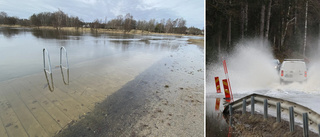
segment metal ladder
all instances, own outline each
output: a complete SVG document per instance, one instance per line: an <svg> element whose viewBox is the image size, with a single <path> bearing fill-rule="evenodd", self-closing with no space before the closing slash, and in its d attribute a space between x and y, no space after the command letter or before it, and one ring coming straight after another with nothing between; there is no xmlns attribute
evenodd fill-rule
<svg viewBox="0 0 320 137"><path fill-rule="evenodd" d="M50 56L47 49L45 48L43 48L43 56L44 70L45 76L47 81L48 87L51 92L53 92L54 88L53 81L52 72L51 65ZM47 54L48 66L48 71L46 68L46 56ZM48 73L50 75L51 81L51 86L48 78Z"/></svg>
<svg viewBox="0 0 320 137"><path fill-rule="evenodd" d="M48 86L49 89L52 93L54 90L54 85L53 81L51 65L50 56L48 50L45 48L43 48L43 59L44 67L44 71ZM59 65L60 67L62 78L65 85L69 85L69 67L67 54L67 50L63 47L61 47L60 50L60 65ZM65 56L66 61L65 66L63 66L62 59L63 58L62 53L64 50ZM66 69L67 73L67 81L65 81L65 77L63 71L63 69ZM47 56L48 64L48 69L46 69L46 58ZM51 80L51 85L50 82L48 76L49 73L49 75Z"/></svg>
<svg viewBox="0 0 320 137"><path fill-rule="evenodd" d="M69 69L68 58L66 49L62 46L60 49L60 67L63 81L65 85L68 85L69 83ZM63 66L62 61L62 54L63 50L65 52L65 56L66 62L65 66ZM66 69L67 73L67 82L65 81L64 72L63 74L63 69Z"/></svg>

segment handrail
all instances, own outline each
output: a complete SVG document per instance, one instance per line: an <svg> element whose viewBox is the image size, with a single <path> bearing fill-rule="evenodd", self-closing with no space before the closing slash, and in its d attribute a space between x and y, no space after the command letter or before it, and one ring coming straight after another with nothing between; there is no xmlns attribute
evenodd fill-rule
<svg viewBox="0 0 320 137"><path fill-rule="evenodd" d="M49 73L52 73L51 67L51 63L49 54L47 49L45 48L43 48L43 60L44 66L44 70ZM49 65L48 64L49 69L49 70L50 71L46 70L45 55L49 56L48 57L48 61Z"/></svg>
<svg viewBox="0 0 320 137"><path fill-rule="evenodd" d="M49 90L52 92L54 89L53 79L52 74L51 64L50 57L48 50L45 48L43 48L43 59L44 67L44 71L46 78ZM48 71L46 68L46 56L47 54L48 64ZM51 78L51 87L50 84L49 80L48 78L47 74L48 72Z"/></svg>
<svg viewBox="0 0 320 137"><path fill-rule="evenodd" d="M253 97L254 95L254 103L263 104L264 100L267 99L268 101L268 107L276 108L277 102L280 102L281 104L281 111L283 111L289 114L289 107L293 106L294 108L295 117L302 121L303 119L303 113L308 113L308 119L310 127L314 129L314 130L318 130L318 124L320 124L320 115L316 112L306 107L293 102L278 98L268 96L257 94L252 94L247 96L246 96L237 100L233 102L228 104L225 108L223 112L224 115L229 114L229 105L231 105L233 110L237 109L242 108L242 104L244 101L242 100L245 100L246 104L246 106L250 105L251 101L250 99L252 95Z"/></svg>
<svg viewBox="0 0 320 137"><path fill-rule="evenodd" d="M67 50L62 46L60 49L60 67L63 81L65 85L68 85L69 83L69 66L68 61ZM62 53L64 49L65 53L66 62L65 66L63 66L62 61ZM63 69L66 69L67 71L67 82L65 81L64 72L63 74Z"/></svg>

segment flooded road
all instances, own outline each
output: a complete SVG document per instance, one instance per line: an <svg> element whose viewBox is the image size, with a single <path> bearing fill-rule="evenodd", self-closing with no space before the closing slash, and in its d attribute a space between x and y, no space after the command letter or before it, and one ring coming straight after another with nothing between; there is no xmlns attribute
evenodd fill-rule
<svg viewBox="0 0 320 137"><path fill-rule="evenodd" d="M201 67L193 66L196 64L201 64L199 55L193 54L183 54L189 52L188 48L196 49L196 47L180 47L178 51L167 56L157 62L140 74L117 91L100 104L96 106L92 113L86 116L79 122L62 131L58 136L75 136L79 135L94 136L168 136L193 136L203 134L203 106L203 71ZM190 58L190 60L185 60L185 58Z"/></svg>
<svg viewBox="0 0 320 137"><path fill-rule="evenodd" d="M209 137L214 137L218 136L219 137L223 137L228 136L229 132L229 125L226 121L223 114L224 106L224 95L218 96L207 95L206 98L206 136Z"/></svg>
<svg viewBox="0 0 320 137"><path fill-rule="evenodd" d="M311 59L308 65L308 80L304 83L294 82L283 85L280 84L280 76L279 72L272 63L274 59L272 51L267 46L261 47L260 41L254 40L249 40L243 43L239 43L234 51L224 58L226 61L228 73L232 89L232 93L235 101L236 100L254 93L258 94L282 99L293 102L306 107L314 111L319 114L320 112L320 108L318 107L320 95L319 78L319 57L317 56ZM215 100L215 98L223 98L224 94L220 95L216 93L215 81L214 78L219 76L221 84L221 79L225 79L226 77L223 65L221 60L208 63L206 68L206 94L207 98L206 102L211 102ZM263 114L263 106L257 105L255 111L259 114ZM270 109L269 114L274 117L276 116L275 110ZM281 118L287 121L289 120L289 116L285 115ZM300 126L303 120L294 120ZM211 115L211 114L207 112L207 117ZM310 128L310 130L314 132L315 130Z"/></svg>
<svg viewBox="0 0 320 137"><path fill-rule="evenodd" d="M23 29L5 30L8 28L1 28L0 34L1 40L1 60L0 87L0 136L75 136L79 135L96 136L142 136L147 135L188 136L203 135L203 80L203 61L204 57L203 48L186 42L190 37L182 36L140 35L83 33L46 31ZM50 93L43 73L42 48L47 48L50 53L53 71L54 91ZM70 82L68 86L63 83L60 70L57 66L59 59L59 46L64 46L68 52L70 71Z"/></svg>
<svg viewBox="0 0 320 137"><path fill-rule="evenodd" d="M90 32L92 33L62 31L50 30L41 30L26 28L10 28L0 27L0 39L1 37L0 46L0 81L6 80L27 75L36 73L42 70L43 66L42 57L42 49L46 48L49 52L51 58L51 62L54 67L59 64L59 49L62 45L68 50L69 64L72 66L78 63L117 54L124 54L132 52L139 52L151 54L155 53L158 54L164 54L177 48L178 46L188 44L187 40L190 38L201 39L201 37L179 36L149 35L140 35L109 33L102 33Z"/></svg>

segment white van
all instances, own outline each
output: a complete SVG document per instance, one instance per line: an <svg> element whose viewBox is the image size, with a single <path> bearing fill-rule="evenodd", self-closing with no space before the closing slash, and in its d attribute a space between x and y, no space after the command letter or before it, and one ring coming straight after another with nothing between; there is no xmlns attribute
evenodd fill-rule
<svg viewBox="0 0 320 137"><path fill-rule="evenodd" d="M281 85L282 83L297 82L303 82L307 80L307 69L306 64L303 59L285 59L282 63L281 67L280 68L280 81Z"/></svg>

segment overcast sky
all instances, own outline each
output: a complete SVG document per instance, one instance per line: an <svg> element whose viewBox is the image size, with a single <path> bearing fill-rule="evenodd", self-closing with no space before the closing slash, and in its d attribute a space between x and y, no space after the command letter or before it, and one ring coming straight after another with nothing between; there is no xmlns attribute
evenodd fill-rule
<svg viewBox="0 0 320 137"><path fill-rule="evenodd" d="M159 21L164 18L169 19L183 18L187 21L186 24L187 27L195 26L196 27L202 29L204 28L204 0L0 0L0 11L4 11L10 16L16 16L20 18L29 18L32 14L36 13L45 12L55 12L59 9L70 16L77 16L82 19L86 22L91 22L97 19L101 19L104 21L107 16L107 20L110 20L116 18L116 16L121 15L125 16L125 14L130 13L134 19L139 20L144 20L148 21L153 18Z"/></svg>

